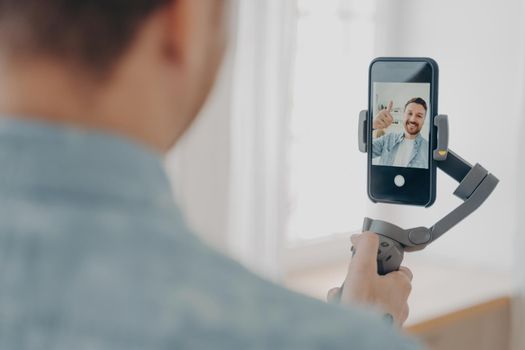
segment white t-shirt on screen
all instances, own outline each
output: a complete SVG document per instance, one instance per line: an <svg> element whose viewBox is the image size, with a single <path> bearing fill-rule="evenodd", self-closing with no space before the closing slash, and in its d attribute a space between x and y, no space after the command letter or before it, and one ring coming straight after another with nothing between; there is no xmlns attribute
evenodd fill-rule
<svg viewBox="0 0 525 350"><path fill-rule="evenodd" d="M393 166L400 167L407 167L413 153L414 148L415 140L410 140L405 138L400 144L399 144L397 153L394 162Z"/></svg>

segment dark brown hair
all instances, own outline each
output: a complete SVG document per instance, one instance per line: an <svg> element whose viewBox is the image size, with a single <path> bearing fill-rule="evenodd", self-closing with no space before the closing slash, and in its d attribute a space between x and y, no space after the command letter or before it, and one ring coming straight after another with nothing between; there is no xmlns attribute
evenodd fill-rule
<svg viewBox="0 0 525 350"><path fill-rule="evenodd" d="M140 26L154 11L175 0L0 0L0 50L16 56L25 55L46 55L80 65L98 71L107 71L130 45Z"/></svg>
<svg viewBox="0 0 525 350"><path fill-rule="evenodd" d="M417 97L418 98L413 98L407 102L405 106L405 111L409 104L414 103L418 104L424 107L425 111L428 111L428 109L426 101L424 99Z"/></svg>

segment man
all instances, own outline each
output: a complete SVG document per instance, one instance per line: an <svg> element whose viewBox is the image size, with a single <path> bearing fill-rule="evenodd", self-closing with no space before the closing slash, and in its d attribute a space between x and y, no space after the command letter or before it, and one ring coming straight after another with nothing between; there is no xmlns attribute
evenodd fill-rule
<svg viewBox="0 0 525 350"><path fill-rule="evenodd" d="M425 122L428 109L427 104L423 99L418 97L410 100L405 104L404 119L404 132L384 134L384 130L389 128L392 124L394 120L391 114L394 101L390 101L388 107L380 112L373 121L373 129L379 131L384 135L373 140L373 158L379 157L377 165L428 169L429 142L420 135Z"/></svg>
<svg viewBox="0 0 525 350"><path fill-rule="evenodd" d="M376 274L377 237L369 232L352 238L357 251L348 271L340 305L330 305L300 296L263 280L202 244L186 227L172 196L161 158L180 139L198 113L214 81L224 46L224 2L219 0L0 0L0 194L0 349L112 349L414 349L416 345L399 334L396 328L383 320L383 314L390 314L398 326L407 319L411 274L406 268L383 277ZM341 292L336 287L328 296L332 299Z"/></svg>

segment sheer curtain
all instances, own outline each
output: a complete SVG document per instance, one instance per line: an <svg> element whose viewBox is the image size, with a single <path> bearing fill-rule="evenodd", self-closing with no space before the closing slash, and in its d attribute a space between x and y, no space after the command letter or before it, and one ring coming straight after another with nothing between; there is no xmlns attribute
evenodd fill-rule
<svg viewBox="0 0 525 350"><path fill-rule="evenodd" d="M296 5L294 0L242 1L238 1L238 17L235 60L234 65L232 90L231 167L230 193L229 240L232 252L250 267L272 278L278 278L282 271L280 254L286 218L286 181L287 157L286 157L288 125L287 120L290 108L290 92L291 66L293 61Z"/></svg>

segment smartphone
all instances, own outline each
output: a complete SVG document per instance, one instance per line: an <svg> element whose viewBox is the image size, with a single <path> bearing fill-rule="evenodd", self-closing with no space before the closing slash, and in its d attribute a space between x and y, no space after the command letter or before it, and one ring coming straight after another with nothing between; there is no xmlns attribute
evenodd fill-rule
<svg viewBox="0 0 525 350"><path fill-rule="evenodd" d="M374 202L429 207L436 201L436 166L431 151L437 147L436 130L434 119L438 112L438 83L439 69L436 62L429 58L400 58L384 57L375 59L371 64L369 70L369 105L368 138L369 142L368 153L368 196Z"/></svg>

